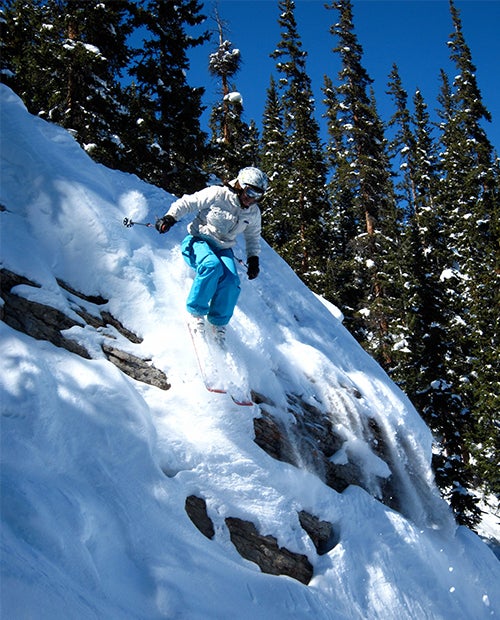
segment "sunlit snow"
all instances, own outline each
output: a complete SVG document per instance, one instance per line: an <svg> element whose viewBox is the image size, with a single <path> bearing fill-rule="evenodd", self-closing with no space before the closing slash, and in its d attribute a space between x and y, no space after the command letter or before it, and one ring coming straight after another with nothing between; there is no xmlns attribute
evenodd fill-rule
<svg viewBox="0 0 500 620"><path fill-rule="evenodd" d="M248 281L243 270L241 299L227 336L241 382L274 401L274 413L287 421L287 393L336 412L335 425L346 441L335 459L355 458L362 466L368 489L375 478L388 475L387 464L374 454L358 431L365 415L373 416L384 430L399 464L406 517L386 507L361 487L351 486L340 494L325 485L316 473L274 460L254 442L253 418L259 415L259 407L237 407L227 395L209 394L202 383L185 323L184 301L192 276L178 251L186 223L177 224L166 236L144 226L123 227L123 217L150 222L164 213L174 197L129 175L95 164L66 131L28 114L19 99L1 85L1 266L41 285L39 289L24 284L12 292L76 315L58 280L81 292L110 299L105 308L144 340L130 349L166 372L171 388L165 391L132 380L106 360L99 345L106 335L90 327L73 327L69 336L84 343L95 359L86 360L44 341L37 341L0 322L1 478L1 616L7 619L72 620L103 619L271 620L420 619L478 620L500 616L500 563L479 537L464 527L457 527L435 489L429 464L431 456L431 434L407 399L342 326L342 312L313 295L274 252L264 243L259 279ZM275 536L279 545L308 557L315 570L309 586L287 577L262 574L256 565L239 557L223 521L228 516L252 520L263 534ZM301 509L333 524L339 541L331 551L320 557L297 519ZM211 541L197 530L184 510L187 495L204 497L216 532ZM353 386L363 395L357 399L346 388Z"/></svg>

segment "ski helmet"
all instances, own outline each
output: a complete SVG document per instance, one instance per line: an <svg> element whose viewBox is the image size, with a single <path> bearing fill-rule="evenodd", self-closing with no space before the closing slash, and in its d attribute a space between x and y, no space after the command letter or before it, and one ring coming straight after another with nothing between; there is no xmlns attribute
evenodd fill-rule
<svg viewBox="0 0 500 620"><path fill-rule="evenodd" d="M259 169L255 167L245 167L239 171L237 178L240 187L244 189L246 186L250 186L261 189L264 193L268 188L268 178L266 174Z"/></svg>

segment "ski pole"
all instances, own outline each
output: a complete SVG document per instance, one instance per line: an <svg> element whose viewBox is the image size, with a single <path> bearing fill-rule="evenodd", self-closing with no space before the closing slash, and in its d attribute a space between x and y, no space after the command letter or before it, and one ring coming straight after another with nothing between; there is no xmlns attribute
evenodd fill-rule
<svg viewBox="0 0 500 620"><path fill-rule="evenodd" d="M247 262L246 264L244 261L244 260L235 255L234 257L239 264L246 268L248 268Z"/></svg>
<svg viewBox="0 0 500 620"><path fill-rule="evenodd" d="M152 227L154 226L152 223L148 222L137 222L125 217L123 221L123 225L128 228L130 228L135 225L139 225L148 227Z"/></svg>

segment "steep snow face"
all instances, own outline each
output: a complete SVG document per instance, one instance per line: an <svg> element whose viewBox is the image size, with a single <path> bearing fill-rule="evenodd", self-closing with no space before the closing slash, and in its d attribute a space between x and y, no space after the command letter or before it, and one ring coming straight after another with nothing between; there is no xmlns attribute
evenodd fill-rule
<svg viewBox="0 0 500 620"><path fill-rule="evenodd" d="M133 349L166 373L171 387L167 392L129 379L105 359L100 346L104 333L86 326L72 328L69 336L84 344L95 358L89 361L42 341L36 341L0 322L2 476L2 611L5 617L77 618L306 619L492 618L500 614L500 564L487 547L466 528L457 528L434 486L430 468L431 434L406 398L342 326L340 311L316 298L265 243L260 278L249 282L242 271L242 295L227 336L240 381L272 401L271 412L286 424L294 424L289 409L290 395L333 414L332 425L345 442L332 459L358 462L365 479L365 490L355 485L338 494L304 463L300 468L270 458L254 441L254 418L260 415L259 407L236 407L227 396L208 394L201 381L185 324L184 301L192 276L180 257L179 244L186 230L182 222L161 238L153 228L122 226L123 217L149 222L166 211L173 197L128 175L94 164L65 131L29 115L13 92L1 85L1 266L40 284L40 288L21 286L12 292L76 316L59 284L62 280L83 293L108 298L107 309L144 340ZM291 578L264 574L237 553L224 522L228 516L252 521L262 534L276 537L279 546L307 557L313 567L313 577L307 586ZM371 416L383 430L397 473L404 516L376 500L378 482L389 474L386 462L375 454L360 430ZM298 513L303 510L334 525L336 545L321 557L300 525ZM211 541L201 534L186 515L185 501L190 494L204 498L216 533Z"/></svg>

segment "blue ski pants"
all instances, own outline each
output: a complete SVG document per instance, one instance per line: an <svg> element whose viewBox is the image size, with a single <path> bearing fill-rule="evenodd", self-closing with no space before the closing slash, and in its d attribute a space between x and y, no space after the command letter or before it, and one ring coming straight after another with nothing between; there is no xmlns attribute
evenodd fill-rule
<svg viewBox="0 0 500 620"><path fill-rule="evenodd" d="M216 325L226 325L232 317L240 292L240 282L232 249L218 249L211 247L206 241L188 234L182 243L182 253L186 263L196 271L195 277L186 304L188 313L199 316L207 316L209 323Z"/></svg>

